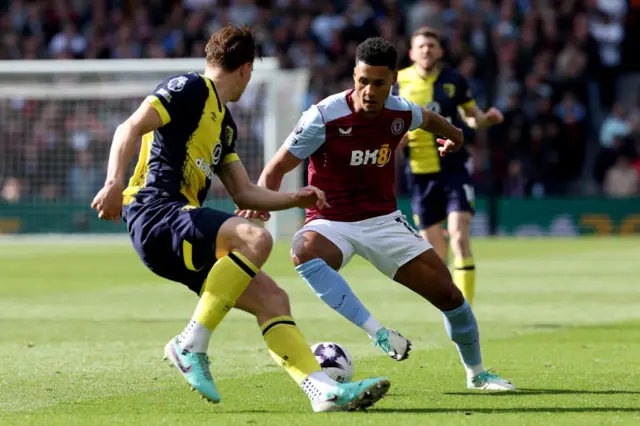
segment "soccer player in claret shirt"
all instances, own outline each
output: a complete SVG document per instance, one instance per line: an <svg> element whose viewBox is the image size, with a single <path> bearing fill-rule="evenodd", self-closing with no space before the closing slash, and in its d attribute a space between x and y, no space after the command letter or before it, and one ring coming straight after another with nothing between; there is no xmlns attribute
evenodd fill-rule
<svg viewBox="0 0 640 426"><path fill-rule="evenodd" d="M454 256L453 277L469 304L473 304L475 289L475 266L470 243L471 218L474 212L474 192L467 163L470 157L464 148L444 157L438 156L437 134L419 128L408 133L401 143L400 149L405 148L408 158L408 178L411 189L414 218L422 236L430 243L445 262L447 261L448 245L445 239L442 223L447 218L449 239ZM503 121L503 114L495 108L490 108L485 114L475 103L468 82L458 71L443 64L441 60L443 55L440 34L427 27L419 28L412 36L410 55L413 65L398 72L398 83L399 95L445 117L455 125L462 126L463 119L470 128L487 128Z"/></svg>
<svg viewBox="0 0 640 426"><path fill-rule="evenodd" d="M279 193L252 184L234 149L238 130L225 104L240 99L251 77L256 49L254 35L249 29L230 26L217 31L206 44L207 63L204 74L190 73L170 78L161 83L132 116L116 130L110 156L107 181L92 203L102 220L117 219L122 212L135 250L148 268L160 276L183 284L200 296L193 318L181 334L171 339L164 348L165 358L180 371L188 383L210 401L218 403L221 399L210 371L207 351L212 333L233 306L255 315L271 355L284 368L309 396L314 412L365 408L380 399L390 386L386 379L365 380L357 383L340 384L330 379L323 371L291 316L288 296L259 268L265 263L272 247L272 237L263 229L237 216L202 206L214 175L218 176L237 205L246 208L283 210L294 207L315 207L321 210L326 207L325 194L317 188L307 186L296 193ZM140 136L142 141L138 164L128 186L124 189L124 172Z"/></svg>
<svg viewBox="0 0 640 426"><path fill-rule="evenodd" d="M354 74L355 88L326 98L306 111L295 129L262 173L259 184L274 190L278 189L284 174L292 170L306 158L310 158L309 183L325 191L330 206L321 210L315 207L307 208L305 226L295 235L291 253L297 271L323 301L367 333L376 345L396 360L406 359L410 349L410 342L398 333L381 325L359 301L338 271L356 254L366 259L382 273L417 293L443 312L447 332L456 345L467 372L467 386L473 389L514 390L511 383L484 369L481 357L478 327L472 309L452 280L447 267L428 243L408 223L397 207L394 191L394 153L405 132L420 129L442 136L440 154L444 156L458 150L463 142L462 131L452 125L443 117L401 97L390 96L390 90L396 79L397 52L394 45L380 38L369 38L357 48ZM269 219L266 212L245 211L237 213L250 218L258 217Z"/></svg>

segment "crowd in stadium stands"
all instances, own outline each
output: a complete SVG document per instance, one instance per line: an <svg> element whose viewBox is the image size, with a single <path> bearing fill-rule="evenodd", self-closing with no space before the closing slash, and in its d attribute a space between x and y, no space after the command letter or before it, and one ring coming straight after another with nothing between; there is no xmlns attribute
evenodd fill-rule
<svg viewBox="0 0 640 426"><path fill-rule="evenodd" d="M227 23L249 25L258 32L263 56L276 56L284 68L305 67L312 69L307 105L352 86L352 62L357 44L369 36L380 35L396 43L401 53L401 67L408 66L409 35L419 26L430 25L446 36L446 61L467 76L481 108L496 105L504 111L506 122L487 132L476 132L470 140L473 173L478 193L496 192L509 197L534 197L569 194L605 194L617 197L640 195L640 57L636 43L640 38L640 0L182 0L92 0L40 1L0 0L0 59L77 58L201 57L207 36ZM14 100L1 105L0 174L3 198L13 199L27 193L50 199L68 193L87 200L100 185L113 123L107 123L94 109L31 105ZM38 115L26 127L18 117L24 114ZM96 140L104 146L94 151Z"/></svg>

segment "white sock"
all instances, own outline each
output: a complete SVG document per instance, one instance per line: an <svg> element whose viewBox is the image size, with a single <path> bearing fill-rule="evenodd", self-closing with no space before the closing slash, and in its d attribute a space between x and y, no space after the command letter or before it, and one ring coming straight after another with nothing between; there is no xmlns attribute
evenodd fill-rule
<svg viewBox="0 0 640 426"><path fill-rule="evenodd" d="M369 336L373 339L375 339L377 331L384 327L372 316L374 315L370 315L368 319L365 322L362 327Z"/></svg>
<svg viewBox="0 0 640 426"><path fill-rule="evenodd" d="M464 365L465 369L467 373L467 377L470 379L485 371L485 370L482 364L472 366L470 365Z"/></svg>
<svg viewBox="0 0 640 426"><path fill-rule="evenodd" d="M303 390L310 400L317 400L322 398L327 391L335 386L337 382L328 377L323 371L319 371L310 374L300 385Z"/></svg>
<svg viewBox="0 0 640 426"><path fill-rule="evenodd" d="M195 320L192 319L179 337L179 343L182 348L195 353L206 353L207 351L212 333L209 329Z"/></svg>

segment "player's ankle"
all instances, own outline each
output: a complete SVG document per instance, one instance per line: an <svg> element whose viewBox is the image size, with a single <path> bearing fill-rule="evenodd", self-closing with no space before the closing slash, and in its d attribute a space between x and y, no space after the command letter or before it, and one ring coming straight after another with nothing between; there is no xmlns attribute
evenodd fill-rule
<svg viewBox="0 0 640 426"><path fill-rule="evenodd" d="M385 328L372 316L374 315L370 315L368 319L366 320L362 326L362 329L373 339L375 339L378 331L383 328Z"/></svg>
<svg viewBox="0 0 640 426"><path fill-rule="evenodd" d="M468 379L471 379L484 372L485 370L482 364L477 364L479 365L464 365L467 375Z"/></svg>
<svg viewBox="0 0 640 426"><path fill-rule="evenodd" d="M206 353L208 348L212 331L197 321L192 319L184 330L180 335L178 339L178 342L181 348L195 353Z"/></svg>
<svg viewBox="0 0 640 426"><path fill-rule="evenodd" d="M305 393L311 400L318 399L328 390L336 385L337 382L330 378L327 374L322 371L318 371L313 373L312 373L300 383L300 386Z"/></svg>

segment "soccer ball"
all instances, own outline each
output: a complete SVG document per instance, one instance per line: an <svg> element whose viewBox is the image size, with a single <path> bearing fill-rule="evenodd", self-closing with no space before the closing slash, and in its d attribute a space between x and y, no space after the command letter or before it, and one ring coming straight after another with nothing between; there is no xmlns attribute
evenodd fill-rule
<svg viewBox="0 0 640 426"><path fill-rule="evenodd" d="M346 383L352 380L354 373L354 369L352 357L344 347L334 342L321 342L312 346L311 349L324 372L331 378L341 383Z"/></svg>

